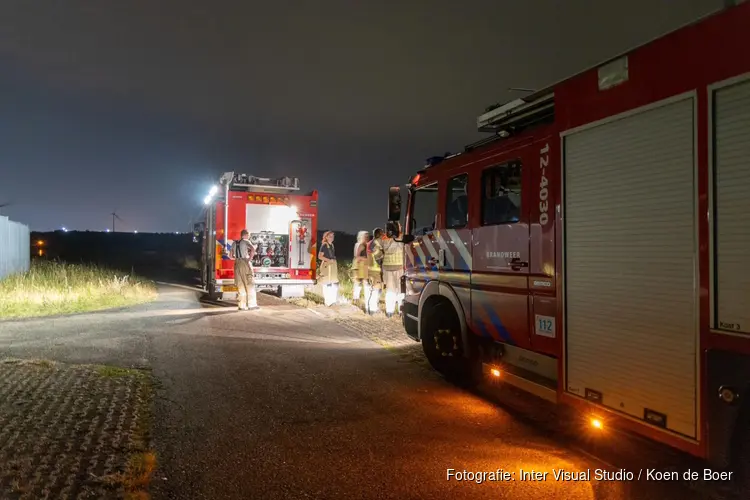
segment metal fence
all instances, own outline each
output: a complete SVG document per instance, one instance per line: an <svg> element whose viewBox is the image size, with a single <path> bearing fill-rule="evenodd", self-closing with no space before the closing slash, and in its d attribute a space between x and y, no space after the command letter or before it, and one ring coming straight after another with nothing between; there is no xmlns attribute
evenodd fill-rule
<svg viewBox="0 0 750 500"><path fill-rule="evenodd" d="M28 227L24 225L10 220L6 217L0 215L0 280L10 275L23 272L28 271L30 264L30 231Z"/></svg>

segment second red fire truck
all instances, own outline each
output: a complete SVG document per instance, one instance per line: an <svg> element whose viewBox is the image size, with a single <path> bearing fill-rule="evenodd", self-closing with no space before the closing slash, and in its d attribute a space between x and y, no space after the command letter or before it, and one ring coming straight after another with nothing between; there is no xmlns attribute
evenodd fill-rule
<svg viewBox="0 0 750 500"><path fill-rule="evenodd" d="M750 183L750 4L742 2L530 96L488 110L478 120L478 129L493 135L458 154L433 159L410 179L405 214L405 261L403 323L408 335L420 342L432 366L449 377L468 380L494 377L546 400L578 410L596 427L626 428L724 467L734 459L747 476L750 449ZM400 188L391 188L389 221L400 220Z"/></svg>
<svg viewBox="0 0 750 500"><path fill-rule="evenodd" d="M301 193L298 178L285 177L277 179L256 177L251 175L228 172L221 177L219 185L214 187L204 201L206 207L205 220L196 227L196 234L202 243L202 282L204 289L212 299L222 299L228 294L236 294L237 289L234 282L234 262L230 257L235 242L239 240L241 231L246 228L257 253L253 261L256 289L273 291L284 297L302 297L306 286L315 284L316 260L314 256L316 251L317 211L318 195L317 191Z"/></svg>

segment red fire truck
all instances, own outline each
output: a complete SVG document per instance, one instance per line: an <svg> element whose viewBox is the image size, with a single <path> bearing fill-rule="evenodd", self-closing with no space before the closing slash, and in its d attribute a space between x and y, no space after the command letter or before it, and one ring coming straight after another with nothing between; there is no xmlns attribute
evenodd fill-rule
<svg viewBox="0 0 750 500"><path fill-rule="evenodd" d="M582 411L595 427L619 426L724 466L737 445L744 442L746 461L750 448L750 268L750 94L750 2L735 5L545 89L487 111L478 118L478 129L493 135L455 154L431 159L407 184L403 324L408 335L421 343L431 366L449 377L468 380L497 378L546 400ZM390 188L389 221L400 220L400 187Z"/></svg>
<svg viewBox="0 0 750 500"><path fill-rule="evenodd" d="M305 286L315 284L315 258L318 192L314 191L304 194L300 193L299 179L286 177L277 179L263 178L228 171L221 178L218 186L213 187L205 200L205 220L196 226L195 231L198 240L202 241L202 284L211 299L222 300L227 294L236 295L237 290L234 281L234 262L230 257L234 242L239 240L241 231L246 228L257 251L253 261L256 289L261 290L271 290L283 297L300 297L304 295Z"/></svg>

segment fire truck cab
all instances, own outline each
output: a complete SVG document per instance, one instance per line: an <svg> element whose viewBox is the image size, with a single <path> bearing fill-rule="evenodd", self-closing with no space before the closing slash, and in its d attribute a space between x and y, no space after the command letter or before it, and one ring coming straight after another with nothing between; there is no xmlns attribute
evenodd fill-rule
<svg viewBox="0 0 750 500"><path fill-rule="evenodd" d="M255 289L275 292L284 297L302 297L306 286L315 284L316 259L315 255L317 223L317 191L300 194L299 179L286 177L275 179L257 177L246 174L227 172L221 178L218 186L214 187L204 201L205 207L205 220L195 227L195 240L202 244L202 286L212 300L227 298L227 294L236 295L237 290L234 281L234 262L231 257L234 243L239 240L241 231L246 228L256 252L253 262Z"/></svg>
<svg viewBox="0 0 750 500"><path fill-rule="evenodd" d="M490 108L478 118L478 130L492 135L456 154L433 158L409 180L405 217L405 260L403 322L407 335L420 342L431 366L449 377L469 381L495 377L546 400L596 416L595 422L624 428L725 467L732 457L744 456L746 472L750 447L750 224L750 52L750 2L728 8L552 86L506 104ZM390 188L389 221L401 220L400 187Z"/></svg>

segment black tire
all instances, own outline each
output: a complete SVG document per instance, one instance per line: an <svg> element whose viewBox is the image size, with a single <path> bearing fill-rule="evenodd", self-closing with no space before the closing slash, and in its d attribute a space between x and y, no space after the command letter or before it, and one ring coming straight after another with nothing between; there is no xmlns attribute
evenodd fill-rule
<svg viewBox="0 0 750 500"><path fill-rule="evenodd" d="M425 316L423 325L421 342L425 356L432 367L450 381L462 386L473 387L479 382L481 375L481 366L473 352L469 352L469 357L464 357L464 348L459 319L456 313L450 304L441 303L430 309Z"/></svg>

